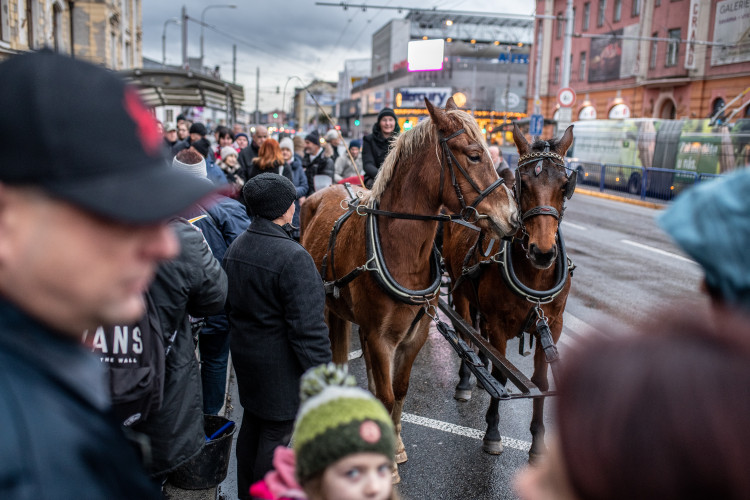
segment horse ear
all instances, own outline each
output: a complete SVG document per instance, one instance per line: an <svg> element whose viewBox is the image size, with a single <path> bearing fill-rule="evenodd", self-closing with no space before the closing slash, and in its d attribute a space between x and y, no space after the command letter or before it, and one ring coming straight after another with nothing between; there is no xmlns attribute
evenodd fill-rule
<svg viewBox="0 0 750 500"><path fill-rule="evenodd" d="M574 138L573 135L573 125L570 125L566 130L562 137L558 143L557 147L558 153L564 156L569 148L572 144Z"/></svg>
<svg viewBox="0 0 750 500"><path fill-rule="evenodd" d="M436 107L425 97L424 100L428 111L435 125L439 129L444 128L447 118L444 111L440 108Z"/></svg>
<svg viewBox="0 0 750 500"><path fill-rule="evenodd" d="M530 147L525 137L518 127L514 121L513 138L520 156L526 155L530 151Z"/></svg>
<svg viewBox="0 0 750 500"><path fill-rule="evenodd" d="M446 103L445 109L446 111L457 110L459 109L454 100L452 96L450 97L449 97Z"/></svg>

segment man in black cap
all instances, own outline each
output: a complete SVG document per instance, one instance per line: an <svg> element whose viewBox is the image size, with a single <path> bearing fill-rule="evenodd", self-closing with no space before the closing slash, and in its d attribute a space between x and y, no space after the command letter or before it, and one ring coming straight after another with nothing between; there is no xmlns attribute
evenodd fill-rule
<svg viewBox="0 0 750 500"><path fill-rule="evenodd" d="M288 445L299 404L299 379L308 368L331 361L328 330L324 320L325 299L322 281L312 258L306 250L290 236L290 226L295 209L296 189L289 179L275 173L262 173L249 180L242 189L248 211L255 218L249 229L232 243L226 253L223 262L229 281L227 307L230 326L230 347L244 413L236 447L239 498L249 498L249 486L259 480L272 468L273 451L278 445Z"/></svg>
<svg viewBox="0 0 750 500"><path fill-rule="evenodd" d="M320 142L320 137L317 130L314 130L305 137L305 155L302 162L308 181L308 196L315 192L315 183L314 177L317 175L325 175L330 177L332 184L334 175L334 164L332 159L324 155Z"/></svg>
<svg viewBox="0 0 750 500"><path fill-rule="evenodd" d="M208 195L214 187L168 166L162 154L163 143L150 112L143 105L136 91L114 74L96 66L46 51L16 56L0 65L0 146L5 157L0 168L0 423L4 436L0 443L0 498L160 498L159 490L147 478L136 455L110 413L109 390L100 361L79 343L83 332L101 325L133 323L144 314L143 295L160 261L176 257L180 247L166 220ZM107 155L92 154L91 144Z"/></svg>

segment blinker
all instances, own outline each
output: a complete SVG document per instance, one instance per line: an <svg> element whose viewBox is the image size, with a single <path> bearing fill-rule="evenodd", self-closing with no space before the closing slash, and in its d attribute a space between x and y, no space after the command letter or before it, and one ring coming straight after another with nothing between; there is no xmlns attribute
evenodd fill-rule
<svg viewBox="0 0 750 500"><path fill-rule="evenodd" d="M576 185L577 177L577 171L573 170L568 177L568 180L564 194L565 199L570 199L574 193Z"/></svg>

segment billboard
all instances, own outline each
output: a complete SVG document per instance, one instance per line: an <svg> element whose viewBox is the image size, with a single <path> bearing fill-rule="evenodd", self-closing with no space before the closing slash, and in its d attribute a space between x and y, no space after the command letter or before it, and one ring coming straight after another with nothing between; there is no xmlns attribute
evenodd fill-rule
<svg viewBox="0 0 750 500"><path fill-rule="evenodd" d="M622 40L618 38L595 38L591 40L590 50L589 82L604 82L619 79L622 54ZM610 35L619 36L623 35L623 30L621 29L610 33Z"/></svg>
<svg viewBox="0 0 750 500"><path fill-rule="evenodd" d="M711 51L711 66L736 63L750 60L750 1L724 0L716 3L716 8L714 28L714 42L727 44L724 46L714 46Z"/></svg>
<svg viewBox="0 0 750 500"><path fill-rule="evenodd" d="M429 99L432 104L440 107L444 107L448 99L452 94L452 89L449 87L442 88L430 87L411 87L407 88L401 88L397 90L395 103L397 108L425 108L424 99Z"/></svg>

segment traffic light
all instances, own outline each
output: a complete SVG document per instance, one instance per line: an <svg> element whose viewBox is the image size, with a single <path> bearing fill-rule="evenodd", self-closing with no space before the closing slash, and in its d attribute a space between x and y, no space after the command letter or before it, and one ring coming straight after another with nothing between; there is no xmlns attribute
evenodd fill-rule
<svg viewBox="0 0 750 500"><path fill-rule="evenodd" d="M360 121L359 119L355 119L354 124L355 126L359 126L360 125Z"/></svg>
<svg viewBox="0 0 750 500"><path fill-rule="evenodd" d="M274 112L273 114L273 118L275 119L278 118L278 113Z"/></svg>

